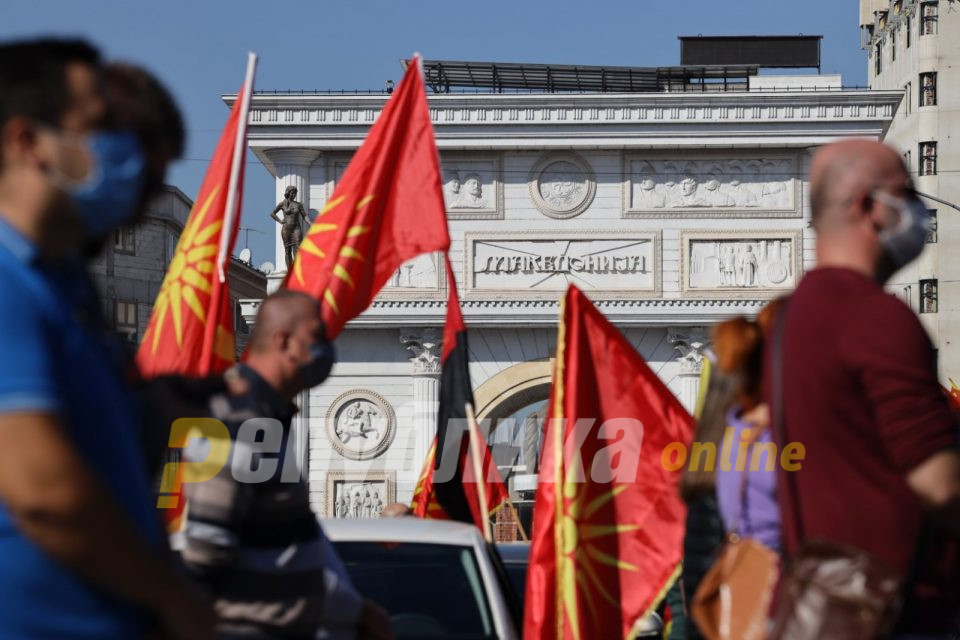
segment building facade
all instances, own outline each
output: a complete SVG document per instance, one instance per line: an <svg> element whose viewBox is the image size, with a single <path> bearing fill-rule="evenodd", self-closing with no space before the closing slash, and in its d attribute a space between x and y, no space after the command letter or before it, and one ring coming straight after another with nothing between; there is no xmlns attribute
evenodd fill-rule
<svg viewBox="0 0 960 640"><path fill-rule="evenodd" d="M960 203L960 187L957 183L957 173L960 168L960 143L951 139L960 122L960 42L949 37L960 34L960 14L954 0L860 0L862 43L868 54L868 73L870 85L873 89L902 91L903 97L884 140L901 152L917 188L921 192L952 203ZM928 239L927 248L919 258L892 278L890 288L918 313L938 349L941 378L956 377L960 363L960 265L949 257L960 250L960 211L928 198L927 203L934 214L935 227Z"/></svg>
<svg viewBox="0 0 960 640"><path fill-rule="evenodd" d="M736 91L430 95L430 109L440 153L452 244L451 253L469 334L471 372L479 418L495 421L490 441L515 494L532 490L538 449L538 425L549 392L559 301L569 283L577 284L618 325L671 390L689 407L693 406L709 325L738 314L753 314L767 301L790 290L813 261L806 176L813 149L846 136L882 138L901 98L900 91L843 90L838 77L778 78L760 75ZM371 516L394 499L408 503L435 431L441 338L446 296L438 255L425 255L401 267L370 309L348 325L337 341L339 360L329 381L303 396L296 428L315 510L324 516ZM276 201L293 184L308 211L321 210L387 96L256 93L251 102L249 145L276 179ZM246 301L243 312L252 322L258 301ZM284 264L278 226L276 265ZM284 276L271 274L271 288Z"/></svg>
<svg viewBox="0 0 960 640"><path fill-rule="evenodd" d="M116 331L134 345L139 344L146 331L154 303L193 203L182 191L172 186L165 186L163 192L149 204L143 220L137 226L118 229L101 254L91 264L90 270L101 299L105 317L111 320ZM240 311L239 299L262 298L266 291L266 275L248 264L234 257L228 273L231 302L234 313L238 352L245 346L250 331Z"/></svg>

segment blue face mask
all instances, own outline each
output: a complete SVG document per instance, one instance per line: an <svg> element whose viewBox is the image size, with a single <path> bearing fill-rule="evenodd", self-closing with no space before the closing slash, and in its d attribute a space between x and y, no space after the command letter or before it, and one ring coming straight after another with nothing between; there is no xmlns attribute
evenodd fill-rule
<svg viewBox="0 0 960 640"><path fill-rule="evenodd" d="M59 178L58 182L67 194L78 218L83 222L90 237L98 238L104 237L117 228L132 222L142 195L142 189L145 178L145 159L135 134L124 132L98 131L87 136L76 145L83 145L90 156L91 168L86 178L79 181Z"/></svg>

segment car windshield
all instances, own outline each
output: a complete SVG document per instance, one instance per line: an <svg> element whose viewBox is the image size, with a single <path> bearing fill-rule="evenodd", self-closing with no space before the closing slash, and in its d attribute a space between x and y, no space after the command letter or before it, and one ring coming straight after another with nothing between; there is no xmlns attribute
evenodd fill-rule
<svg viewBox="0 0 960 640"><path fill-rule="evenodd" d="M496 637L480 572L472 549L460 546L412 543L338 542L335 546L358 592L382 606L389 612L397 639L444 638L454 640L488 640Z"/></svg>

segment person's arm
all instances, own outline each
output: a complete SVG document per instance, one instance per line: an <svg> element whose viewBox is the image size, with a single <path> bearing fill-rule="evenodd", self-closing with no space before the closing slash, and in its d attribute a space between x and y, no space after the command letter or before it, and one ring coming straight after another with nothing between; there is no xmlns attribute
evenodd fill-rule
<svg viewBox="0 0 960 640"><path fill-rule="evenodd" d="M937 378L935 356L930 340L914 313L894 297L885 295L869 302L856 326L856 335L847 337L843 348L860 379L877 420L880 440L893 464L901 471L908 486L950 527L960 527L960 438L956 416L950 407Z"/></svg>
<svg viewBox="0 0 960 640"><path fill-rule="evenodd" d="M941 451L920 464L907 474L907 483L911 488L933 511L937 521L954 533L960 536L960 454L956 451Z"/></svg>
<svg viewBox="0 0 960 640"><path fill-rule="evenodd" d="M278 211L282 210L283 201L277 204L274 210L270 213L270 217L277 223L282 224L283 221L276 215Z"/></svg>
<svg viewBox="0 0 960 640"><path fill-rule="evenodd" d="M183 579L148 546L106 488L72 447L56 414L24 412L0 414L0 498L20 531L45 552L86 580L119 598L140 606L156 615L163 629L177 638L212 637L213 611L194 598Z"/></svg>

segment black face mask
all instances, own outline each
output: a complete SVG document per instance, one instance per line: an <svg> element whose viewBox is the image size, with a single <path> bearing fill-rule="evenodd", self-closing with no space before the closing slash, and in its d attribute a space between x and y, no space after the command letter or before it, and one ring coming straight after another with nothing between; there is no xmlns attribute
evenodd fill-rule
<svg viewBox="0 0 960 640"><path fill-rule="evenodd" d="M310 347L310 359L299 367L300 380L307 389L317 386L327 379L336 360L333 344L325 340L321 340Z"/></svg>

